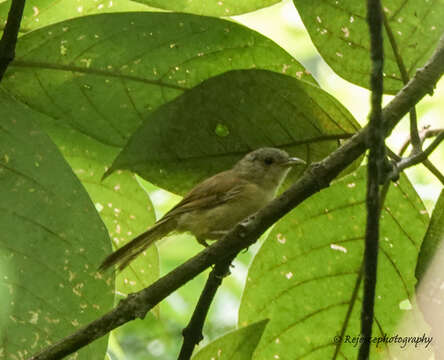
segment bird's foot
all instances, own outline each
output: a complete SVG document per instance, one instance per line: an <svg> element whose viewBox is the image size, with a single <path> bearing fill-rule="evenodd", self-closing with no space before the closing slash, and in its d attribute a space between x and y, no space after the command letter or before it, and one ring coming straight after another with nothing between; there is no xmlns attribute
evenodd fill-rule
<svg viewBox="0 0 444 360"><path fill-rule="evenodd" d="M208 247L209 245L206 240L207 239L197 238L198 243L204 246L204 247Z"/></svg>

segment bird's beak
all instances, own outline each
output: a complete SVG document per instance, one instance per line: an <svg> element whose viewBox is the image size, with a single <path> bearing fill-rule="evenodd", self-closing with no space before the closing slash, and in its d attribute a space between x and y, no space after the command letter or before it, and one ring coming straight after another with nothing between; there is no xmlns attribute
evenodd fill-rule
<svg viewBox="0 0 444 360"><path fill-rule="evenodd" d="M299 158L295 157L291 157L286 161L282 163L282 166L290 166L306 164L307 163L303 160Z"/></svg>

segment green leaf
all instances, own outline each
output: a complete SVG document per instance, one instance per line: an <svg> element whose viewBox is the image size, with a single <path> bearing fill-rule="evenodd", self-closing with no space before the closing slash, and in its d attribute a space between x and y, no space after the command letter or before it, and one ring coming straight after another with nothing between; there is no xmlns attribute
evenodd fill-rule
<svg viewBox="0 0 444 360"><path fill-rule="evenodd" d="M425 274L440 246L444 238L444 190L442 190L434 209L428 228L423 241L421 247L416 268L416 276L419 281L423 278Z"/></svg>
<svg viewBox="0 0 444 360"><path fill-rule="evenodd" d="M88 16L67 21L39 29L21 37L16 50L16 59L9 67L2 84L21 101L53 118L56 123L63 124L103 144L116 147L122 147L148 114L160 105L171 100L206 79L232 69L263 68L314 81L292 57L269 39L247 28L229 21L199 16L169 13L114 13Z"/></svg>
<svg viewBox="0 0 444 360"><path fill-rule="evenodd" d="M175 192L184 193L197 182L219 171L227 169L245 153L261 146L283 147L290 153L311 162L321 159L337 147L340 139L347 138L359 129L359 125L345 108L330 95L312 84L273 72L261 70L239 70L225 73L208 80L152 113L134 134L123 151L119 154L109 172L119 169L130 169L155 184ZM303 169L299 167L292 171L291 179L297 177Z"/></svg>
<svg viewBox="0 0 444 360"><path fill-rule="evenodd" d="M244 360L251 359L254 351L261 338L262 335L269 320L266 319L238 329L228 333L210 343L198 351L192 358L192 360L206 360L210 359L231 360Z"/></svg>
<svg viewBox="0 0 444 360"><path fill-rule="evenodd" d="M433 347L435 351L435 356L437 359L442 358L444 346L441 335L444 316L442 309L442 304L444 299L442 286L444 279L442 269L444 258L444 249L442 245L444 238L444 190L442 190L439 198L436 204L426 233L421 248L416 268L416 276L419 282L417 289L417 293L418 303L424 318L431 327L431 335L434 337L433 342Z"/></svg>
<svg viewBox="0 0 444 360"><path fill-rule="evenodd" d="M311 1L301 0L293 0L314 44L323 58L338 75L351 82L364 87L369 88L371 65L369 47L370 49L368 26L366 20L366 2L351 0L332 1L318 0ZM392 34L400 58L404 64L409 77L413 76L417 68L422 67L433 51L444 29L444 1L402 1L388 0L383 2L384 14L387 20L387 26L384 32L384 92L393 94L400 90L404 85L393 48L387 35L388 31Z"/></svg>
<svg viewBox="0 0 444 360"><path fill-rule="evenodd" d="M0 337L0 354L9 359L28 357L43 347L71 333L103 314L112 306L114 297L113 292L114 286L112 278L105 278L96 271L99 262L110 250L110 244L106 229L84 189L48 136L39 129L31 119L38 119L41 115L13 100L0 88L0 116L1 120L0 131L0 225L2 232L0 240L0 262L1 266L0 287L1 303L6 304L7 314L1 316L6 322ZM80 351L76 359L104 358L106 349L107 336Z"/></svg>
<svg viewBox="0 0 444 360"><path fill-rule="evenodd" d="M115 248L119 248L134 238L139 234L147 230L155 221L154 209L149 198L137 182L133 175L126 172L112 174L118 176L113 176L99 184L86 185L86 188L93 199L108 199L110 202L104 204L104 208L100 214L108 229ZM116 291L119 296L130 294L140 290L151 284L158 279L160 273L158 248L154 245L146 250L129 264L124 270L117 273L116 282ZM109 186L108 192L102 190ZM96 182L101 182L98 178Z"/></svg>
<svg viewBox="0 0 444 360"><path fill-rule="evenodd" d="M117 172L105 180L100 181L105 169L105 164L110 163L117 153L115 148L101 144L84 135L54 123L48 117L40 117L40 124L59 147L69 164L88 192L108 230L110 237L115 248L122 246L142 232L146 231L155 221L154 209L148 196L131 173L124 171ZM124 295L140 290L155 281L159 275L159 260L156 246L151 246L125 269L117 274L116 292L120 295Z"/></svg>
<svg viewBox="0 0 444 360"><path fill-rule="evenodd" d="M20 33L25 33L42 27L69 19L97 13L103 13L129 11L144 11L153 10L152 8L129 0L83 0L69 1L47 0L40 0L37 2L26 1L20 28ZM0 23L4 24L7 18L10 6L12 1L8 0L0 3Z"/></svg>
<svg viewBox="0 0 444 360"><path fill-rule="evenodd" d="M301 204L277 224L257 254L250 268L239 312L239 324L243 326L265 317L271 319L255 353L255 359L270 359L277 355L286 359L331 359L335 350L334 337L340 334L342 326L346 326L345 335L356 336L360 334L360 312L362 296L362 288L358 295L349 323L344 323L362 260L366 217L365 203L366 183L366 168L361 168L358 172L343 178ZM381 217L380 245L373 336L384 334L394 335L398 322L414 298L415 285L414 266L428 221L426 212L419 198L405 176L402 176L399 183L390 188ZM359 348L345 342L341 347L342 358L355 359ZM378 349L372 349L372 354L379 359L387 347L380 345Z"/></svg>
<svg viewBox="0 0 444 360"><path fill-rule="evenodd" d="M192 13L201 15L218 16L230 16L237 15L249 12L273 5L281 1L282 0L245 0L241 1L235 0L206 0L202 1L176 0L134 0L148 5L158 8L180 12Z"/></svg>

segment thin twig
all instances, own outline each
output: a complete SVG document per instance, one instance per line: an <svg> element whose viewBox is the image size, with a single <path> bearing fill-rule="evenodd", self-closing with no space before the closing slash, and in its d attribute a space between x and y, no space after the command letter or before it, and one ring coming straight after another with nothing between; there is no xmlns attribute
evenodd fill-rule
<svg viewBox="0 0 444 360"><path fill-rule="evenodd" d="M407 84L409 80L409 76L401 56L394 36L385 14L383 14L383 20L385 29L397 64L404 84ZM421 151L421 143L420 138L418 133L417 116L414 106L410 111L410 137L413 150L412 149L412 154Z"/></svg>
<svg viewBox="0 0 444 360"><path fill-rule="evenodd" d="M387 178L380 192L380 213L383 209L385 200L387 195L390 188L391 183L391 179L389 178Z"/></svg>
<svg viewBox="0 0 444 360"><path fill-rule="evenodd" d="M379 187L384 169L385 153L385 146L384 142L385 134L382 113L383 79L383 65L384 61L382 32L383 16L380 0L367 0L367 20L369 27L371 45L370 50L372 66L370 85L371 89L371 108L369 126L369 156L367 178L367 196L366 200L367 216L364 257L364 292L361 316L361 334L364 340L359 348L358 360L365 360L369 358L374 312L374 302L377 277L377 266L379 235L380 201Z"/></svg>
<svg viewBox="0 0 444 360"><path fill-rule="evenodd" d="M235 256L229 258L217 263L209 275L206 283L193 313L189 323L182 332L184 340L177 360L188 360L190 359L194 349L203 338L202 332L205 320L212 302L218 289L221 284L223 279L229 272L229 268L232 261L234 260Z"/></svg>
<svg viewBox="0 0 444 360"><path fill-rule="evenodd" d="M393 160L397 162L401 160L402 158L401 156L397 154L389 148L387 146L386 151L388 156Z"/></svg>
<svg viewBox="0 0 444 360"><path fill-rule="evenodd" d="M442 133L444 133L444 129L430 129L428 126L423 128L419 135L422 144L427 138L438 136ZM425 167L444 185L444 176L431 162L427 157L422 162ZM409 137L401 147L397 161L401 161L401 157L407 149L410 144L410 139Z"/></svg>
<svg viewBox="0 0 444 360"><path fill-rule="evenodd" d="M388 179L394 180L398 178L401 171L407 168L415 165L421 162L444 186L444 176L431 162L427 157L433 152L443 139L444 135L444 130L438 129L430 130L429 136L425 136L421 139L425 139L427 137L436 136L435 140L432 143L426 150L419 153L417 153L406 158L402 158L400 155L404 152L406 147L404 146L400 149L399 155L393 152L391 149L387 148L387 152L390 158L392 158L396 163L392 169L392 173L388 175Z"/></svg>
<svg viewBox="0 0 444 360"><path fill-rule="evenodd" d="M423 162L423 164L442 184L444 187L444 176L433 164L429 159L425 159Z"/></svg>
<svg viewBox="0 0 444 360"><path fill-rule="evenodd" d="M49 346L30 358L34 360L56 360L72 353L105 335L110 331L125 323L138 317L143 318L146 314L150 310L167 296L213 264L246 248L256 241L263 232L279 219L303 201L326 186L354 161L365 152L369 130L367 126L318 163L312 164L296 183L280 196L271 202L257 213L231 230L224 238L216 242L189 260L141 291L130 295L119 303L116 307L101 317L84 326L69 336ZM437 82L444 72L444 36L442 36L436 50L425 66L418 70L416 74L409 82L391 101L383 110L384 125L387 137L406 112L427 94L432 92Z"/></svg>
<svg viewBox="0 0 444 360"><path fill-rule="evenodd" d="M0 83L2 79L10 62L14 59L15 53L15 49L19 30L25 4L25 0L12 0L11 6L9 11L7 20L2 37L0 41Z"/></svg>
<svg viewBox="0 0 444 360"><path fill-rule="evenodd" d="M332 360L336 360L339 354L341 346L343 342L345 333L355 304L362 279L363 269L363 264L362 262L355 283L355 285L353 289L352 294L347 311L340 333L337 338L334 354Z"/></svg>
<svg viewBox="0 0 444 360"><path fill-rule="evenodd" d="M417 115L416 110L417 109L413 108L410 111L410 133L412 148L412 153L417 153L421 151L422 150L420 138L418 132Z"/></svg>
<svg viewBox="0 0 444 360"><path fill-rule="evenodd" d="M444 139L444 132L440 132L439 135L437 135L433 141L425 150L403 159L397 164L397 168L399 172L407 168L422 162L427 159L427 158L436 148Z"/></svg>
<svg viewBox="0 0 444 360"><path fill-rule="evenodd" d="M421 142L425 142L423 141L428 138L433 137L440 135L440 133L444 132L444 129L442 128L434 128L432 129L428 127L427 127L423 129L420 134Z"/></svg>
<svg viewBox="0 0 444 360"><path fill-rule="evenodd" d="M440 133L444 131L444 129L439 128L431 129L430 126L425 126L419 133L420 140L422 145L424 141L428 138L437 136ZM401 156L405 153L408 147L411 143L411 137L407 138L403 145L401 147L398 154Z"/></svg>
<svg viewBox="0 0 444 360"><path fill-rule="evenodd" d="M382 15L383 17L383 21L385 31L386 30L388 41L389 39L390 46L393 51L394 56L404 84L406 84L409 80L408 72L407 71L400 53L397 45L396 40L389 24L386 16L384 12Z"/></svg>

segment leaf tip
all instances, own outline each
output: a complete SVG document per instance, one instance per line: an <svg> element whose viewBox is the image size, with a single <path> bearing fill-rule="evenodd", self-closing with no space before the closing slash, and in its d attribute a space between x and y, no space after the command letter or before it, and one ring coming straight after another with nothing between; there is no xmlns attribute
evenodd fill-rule
<svg viewBox="0 0 444 360"><path fill-rule="evenodd" d="M102 182L107 178L113 173L115 169L112 167L111 167L105 171L100 180L100 182Z"/></svg>

